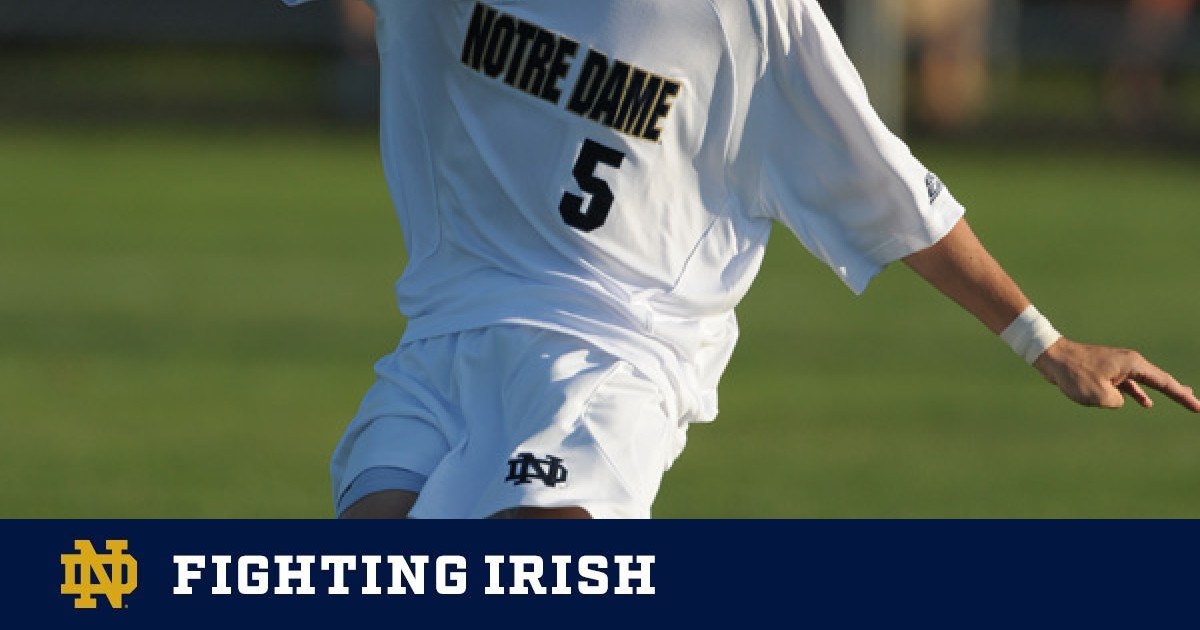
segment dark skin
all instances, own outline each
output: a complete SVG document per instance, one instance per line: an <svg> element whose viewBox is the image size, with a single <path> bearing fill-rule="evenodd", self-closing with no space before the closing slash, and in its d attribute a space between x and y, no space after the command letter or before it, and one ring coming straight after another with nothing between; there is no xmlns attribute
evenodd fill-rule
<svg viewBox="0 0 1200 630"><path fill-rule="evenodd" d="M387 490L370 494L352 505L344 511L340 518L349 519L401 519L407 517L418 496L415 492L396 490ZM499 511L490 517L494 519L587 519L591 517L586 510L578 507L552 508L517 507Z"/></svg>

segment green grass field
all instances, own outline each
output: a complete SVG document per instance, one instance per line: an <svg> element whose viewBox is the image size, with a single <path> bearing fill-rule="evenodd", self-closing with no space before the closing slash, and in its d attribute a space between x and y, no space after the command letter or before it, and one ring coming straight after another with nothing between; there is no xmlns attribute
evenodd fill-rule
<svg viewBox="0 0 1200 630"><path fill-rule="evenodd" d="M178 129L130 130L7 128L0 133L0 517L324 517L329 515L327 455L372 378L371 363L393 347L403 328L389 291L403 264L401 238L386 197L371 133ZM741 310L743 340L724 381L721 418L713 425L693 427L688 449L665 480L655 514L660 517L1200 517L1200 419L1171 406L1104 412L1074 407L975 322L899 266L884 273L862 298L855 298L783 231L777 229L763 273ZM1081 340L1135 346L1188 383L1200 384L1200 300L1194 286L1200 267L1199 162L1141 153L1061 148L1033 150L916 146L965 204L976 230L1059 328Z"/></svg>

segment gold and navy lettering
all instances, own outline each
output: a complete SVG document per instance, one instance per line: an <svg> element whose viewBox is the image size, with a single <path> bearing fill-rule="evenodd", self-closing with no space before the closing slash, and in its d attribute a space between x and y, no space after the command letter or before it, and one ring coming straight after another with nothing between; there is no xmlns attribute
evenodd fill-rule
<svg viewBox="0 0 1200 630"><path fill-rule="evenodd" d="M504 13L481 2L477 2L465 36L461 59L464 65L490 78L500 80L511 87L626 135L654 142L661 140L663 122L667 119L681 90L681 82L652 72L590 48L584 56L574 85L564 104L562 83L578 59L580 43L563 35Z"/></svg>

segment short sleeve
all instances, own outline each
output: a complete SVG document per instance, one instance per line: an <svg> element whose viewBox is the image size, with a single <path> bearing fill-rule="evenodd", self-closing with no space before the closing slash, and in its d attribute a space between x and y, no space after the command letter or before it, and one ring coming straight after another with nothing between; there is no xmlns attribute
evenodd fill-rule
<svg viewBox="0 0 1200 630"><path fill-rule="evenodd" d="M965 213L936 176L915 159L906 144L889 131L870 105L865 87L818 3L810 0L768 0L758 22L762 61L747 103L746 122L735 156L745 206L751 214L772 218L788 227L814 255L828 264L855 293L860 293L887 264L938 242Z"/></svg>

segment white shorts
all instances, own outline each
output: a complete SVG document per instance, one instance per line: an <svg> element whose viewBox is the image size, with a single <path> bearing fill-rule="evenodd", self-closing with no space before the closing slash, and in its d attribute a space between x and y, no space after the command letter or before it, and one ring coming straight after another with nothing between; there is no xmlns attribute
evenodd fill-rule
<svg viewBox="0 0 1200 630"><path fill-rule="evenodd" d="M483 518L511 507L581 507L597 518L648 518L663 474L683 449L686 425L668 415L662 391L632 365L567 334L518 326L495 326L406 343L376 364L377 379L336 448L331 465L335 506L363 472L387 469L409 471L408 478L425 479L410 515L417 518ZM400 483L395 489L417 489Z"/></svg>

